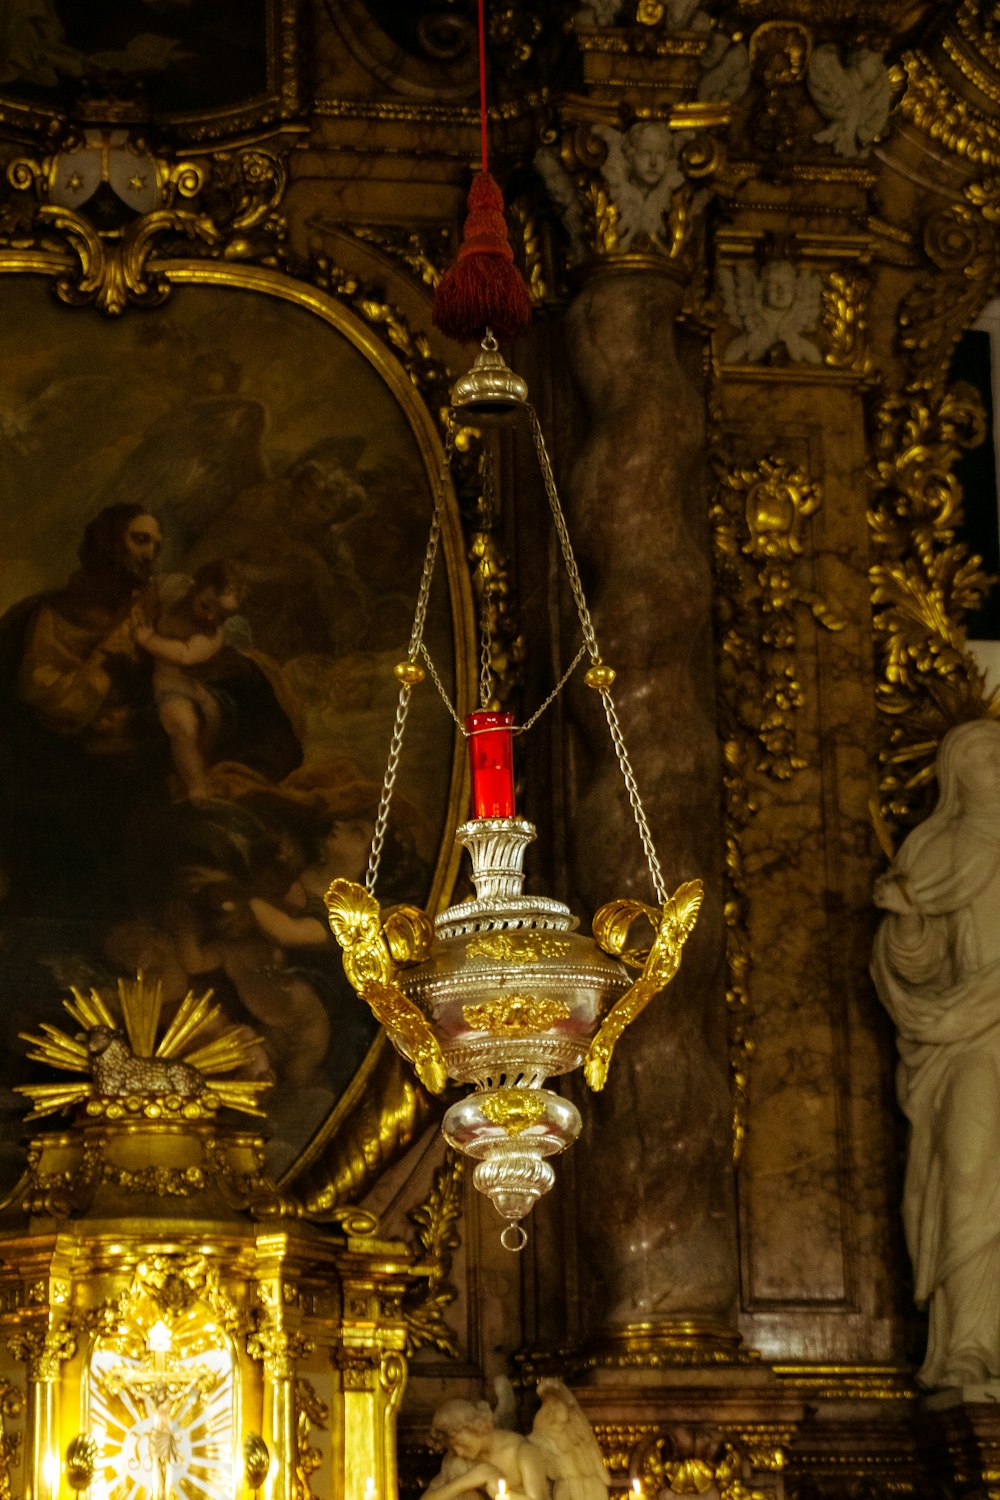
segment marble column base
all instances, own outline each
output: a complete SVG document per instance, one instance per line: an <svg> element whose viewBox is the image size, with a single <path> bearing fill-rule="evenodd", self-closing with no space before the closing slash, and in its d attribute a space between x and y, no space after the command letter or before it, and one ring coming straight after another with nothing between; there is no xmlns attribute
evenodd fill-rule
<svg viewBox="0 0 1000 1500"><path fill-rule="evenodd" d="M582 1352L585 1363L594 1370L640 1371L643 1379L650 1379L650 1371L679 1367L751 1364L759 1357L743 1344L740 1334L724 1319L706 1317L666 1317L653 1322L639 1322L603 1330L589 1341Z"/></svg>

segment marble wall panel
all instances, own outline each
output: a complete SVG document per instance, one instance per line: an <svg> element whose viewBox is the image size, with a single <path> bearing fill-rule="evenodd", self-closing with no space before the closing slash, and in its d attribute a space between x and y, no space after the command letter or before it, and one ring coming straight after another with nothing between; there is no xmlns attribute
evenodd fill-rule
<svg viewBox="0 0 1000 1500"><path fill-rule="evenodd" d="M766 1355L826 1359L888 1357L900 1340L893 1267L898 1261L891 1109L891 1045L866 975L871 932L870 887L877 859L866 807L876 776L864 454L856 392L821 378L815 381L731 383L725 394L737 453L747 463L767 454L789 459L822 485L822 505L806 524L804 553L792 570L799 593L821 599L847 626L828 630L803 603L795 609L796 658L806 702L796 714L796 751L808 763L785 782L754 772L752 786L760 808L743 833L752 961L750 1032L756 1048L751 1070L749 1131L738 1181L744 1335ZM773 397L774 418L765 425L753 417L764 389Z"/></svg>

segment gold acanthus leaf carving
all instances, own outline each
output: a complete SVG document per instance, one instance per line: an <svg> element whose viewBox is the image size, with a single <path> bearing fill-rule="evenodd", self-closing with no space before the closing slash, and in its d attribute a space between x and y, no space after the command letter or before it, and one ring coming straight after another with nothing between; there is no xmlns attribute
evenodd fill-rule
<svg viewBox="0 0 1000 1500"><path fill-rule="evenodd" d="M416 1231L414 1251L418 1259L431 1267L427 1282L406 1293L403 1303L403 1315L407 1331L407 1357L422 1347L431 1347L452 1358L459 1358L459 1348L455 1334L444 1319L445 1310L458 1297L457 1287L449 1280L454 1254L461 1244L458 1228L462 1207L463 1159L449 1147L442 1165L436 1169L428 1196L407 1214Z"/></svg>
<svg viewBox="0 0 1000 1500"><path fill-rule="evenodd" d="M606 188L599 181L589 178L583 183L581 192L586 238L596 255L614 255L619 249L618 221L619 213Z"/></svg>
<svg viewBox="0 0 1000 1500"><path fill-rule="evenodd" d="M447 231L440 231L432 248L427 243L429 235L408 229L360 224L351 226L349 232L355 238L374 246L403 267L426 287L434 291L440 280L448 257L449 237ZM326 227L325 218L319 217L310 221L310 227ZM330 226L338 230L344 228L334 215L330 215Z"/></svg>
<svg viewBox="0 0 1000 1500"><path fill-rule="evenodd" d="M886 400L876 413L873 477L877 488L869 514L876 559L870 570L878 667L877 702L888 731L882 750L882 811L905 819L917 808L923 787L932 780L939 738L954 724L980 716L1000 717L1000 702L986 693L983 675L967 647L962 617L980 602L991 582L979 559L955 535L961 520L961 487L952 469L962 451L977 446L985 436L985 416L977 390L963 383L928 390L920 385Z"/></svg>
<svg viewBox="0 0 1000 1500"><path fill-rule="evenodd" d="M646 955L642 970L628 991L617 1000L592 1040L584 1062L584 1074L589 1086L597 1092L603 1088L615 1046L625 1030L647 1006L651 999L675 977L680 965L683 947L694 926L703 896L702 881L694 880L681 885L664 904L661 912L651 919L651 909L643 903L618 900L604 906L594 915L593 930L595 939L604 950L617 957L625 953L632 921L640 919L654 922L655 938Z"/></svg>
<svg viewBox="0 0 1000 1500"><path fill-rule="evenodd" d="M539 998L523 994L499 995L490 1001L463 1006L463 1017L468 1025L494 1036L519 1037L546 1030L556 1023L569 1018L570 1010L566 1003L554 998Z"/></svg>
<svg viewBox="0 0 1000 1500"><path fill-rule="evenodd" d="M396 1049L413 1064L422 1083L432 1093L441 1093L447 1081L447 1071L438 1041L423 1012L395 983L391 940L405 957L400 961L417 962L417 955L428 951L434 930L429 917L410 906L397 924L390 918L391 941L384 928L379 904L364 887L342 878L333 881L325 896L331 930L342 950L345 975L357 994L368 1004L376 1020L385 1028Z"/></svg>
<svg viewBox="0 0 1000 1500"><path fill-rule="evenodd" d="M798 586L793 577L794 563L802 552L803 523L820 507L820 491L799 468L775 457L764 457L754 465L721 470L717 500L710 509L717 576L726 607L719 672L720 687L738 725L758 742L757 768L782 781L806 764L795 748L795 713L805 702L797 667L796 606L807 608L819 624L833 632L844 628L844 622L816 595Z"/></svg>
<svg viewBox="0 0 1000 1500"><path fill-rule="evenodd" d="M322 1430L328 1427L330 1414L328 1405L321 1400L311 1382L300 1377L295 1383L296 1411L296 1455L293 1500L312 1500L311 1478L322 1462L322 1450L311 1442L313 1428Z"/></svg>
<svg viewBox="0 0 1000 1500"><path fill-rule="evenodd" d="M866 374L871 368L871 357L867 347L866 307L870 289L870 279L859 273L833 271L824 278L821 296L822 300L821 326L827 339L824 355L825 364L834 368L851 370L859 374Z"/></svg>
<svg viewBox="0 0 1000 1500"><path fill-rule="evenodd" d="M988 299L997 279L998 259L996 232L998 184L996 178L966 186L967 203L950 204L927 215L922 226L922 248L934 267L928 275L918 280L901 302L898 314L898 345L906 359L912 380L936 380L938 372L948 367L955 344Z"/></svg>
<svg viewBox="0 0 1000 1500"><path fill-rule="evenodd" d="M61 1363L75 1356L77 1345L77 1334L67 1322L54 1327L23 1329L11 1333L7 1340L8 1349L15 1360L26 1364L30 1380L53 1381L59 1379Z"/></svg>

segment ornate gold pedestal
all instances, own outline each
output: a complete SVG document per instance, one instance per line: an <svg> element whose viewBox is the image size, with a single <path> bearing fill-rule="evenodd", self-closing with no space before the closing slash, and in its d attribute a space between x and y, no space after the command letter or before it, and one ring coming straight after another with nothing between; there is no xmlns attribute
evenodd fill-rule
<svg viewBox="0 0 1000 1500"><path fill-rule="evenodd" d="M229 1500L258 1493L266 1500L363 1500L370 1479L379 1498L396 1495L395 1416L406 1377L403 1294L419 1278L402 1243L378 1239L376 1220L362 1211L344 1210L329 1227L305 1224L264 1175L261 1137L220 1125L211 1106L188 1098L90 1097L70 1128L42 1133L29 1144L28 1170L0 1215L0 1411L4 1424L0 1493L32 1500L67 1500L74 1489L94 1500Z"/></svg>

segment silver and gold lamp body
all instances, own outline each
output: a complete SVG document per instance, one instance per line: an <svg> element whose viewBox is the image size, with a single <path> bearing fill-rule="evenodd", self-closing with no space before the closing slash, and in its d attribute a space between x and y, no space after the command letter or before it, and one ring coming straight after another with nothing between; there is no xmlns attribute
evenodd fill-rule
<svg viewBox="0 0 1000 1500"><path fill-rule="evenodd" d="M440 517L436 511L407 659L396 667L400 698L366 886L336 879L326 897L332 931L342 948L347 977L430 1093L441 1094L450 1081L473 1089L446 1109L441 1128L450 1145L476 1161L472 1179L508 1223L501 1237L508 1249L520 1249L527 1239L520 1222L555 1180L550 1158L567 1148L581 1131L577 1106L544 1085L581 1067L592 1090L602 1089L616 1043L625 1029L675 974L703 897L700 881L690 881L667 896L611 696L614 672L600 657L537 419L527 404L525 383L508 370L489 336L471 371L456 384L451 401L463 420L481 425L514 422L527 410L544 481L584 634L578 659L590 654L584 680L602 699L659 904L613 900L595 914L592 938L581 934L568 906L548 896L524 895L524 857L536 828L514 812L511 715L487 711L488 682L481 682L482 709L464 720L470 751L474 816L456 831L470 857L475 895L432 918L408 905L382 913L373 893L409 695L422 678L423 621Z"/></svg>

